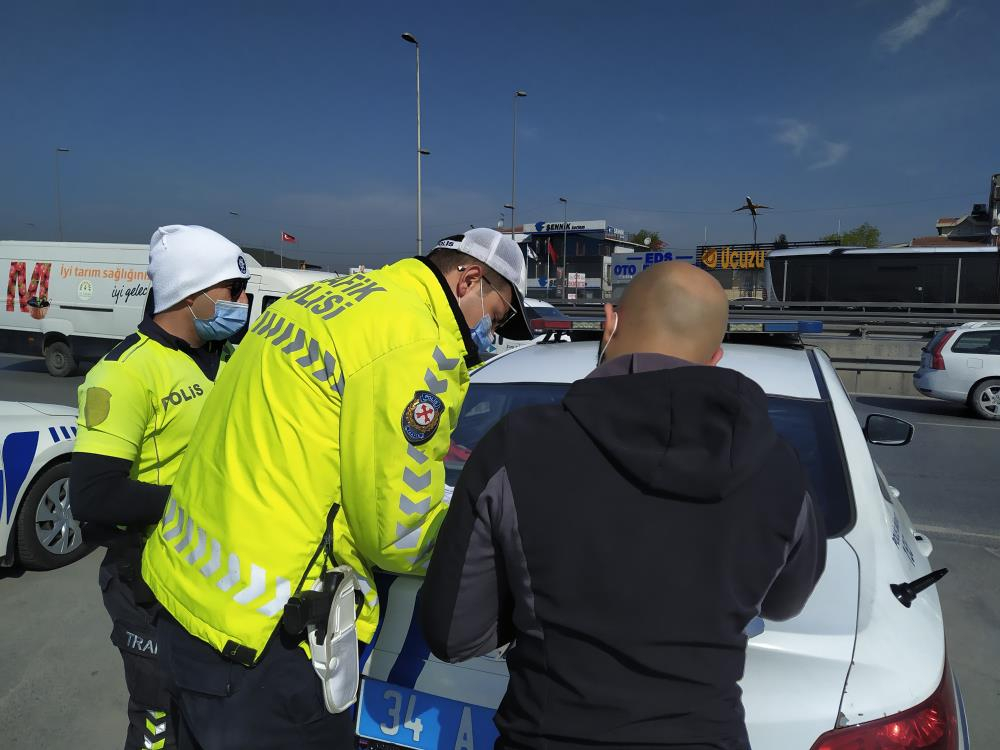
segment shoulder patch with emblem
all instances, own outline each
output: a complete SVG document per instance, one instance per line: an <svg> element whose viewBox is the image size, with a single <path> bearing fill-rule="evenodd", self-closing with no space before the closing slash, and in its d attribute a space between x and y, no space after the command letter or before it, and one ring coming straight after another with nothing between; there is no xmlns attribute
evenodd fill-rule
<svg viewBox="0 0 1000 750"><path fill-rule="evenodd" d="M85 426L89 429L97 426L104 422L109 416L112 394L104 388L100 387L92 387L87 389L86 393L84 410Z"/></svg>
<svg viewBox="0 0 1000 750"><path fill-rule="evenodd" d="M440 398L428 391L416 391L412 400L405 407L401 421L402 429L407 441L414 445L420 445L430 440L436 432L444 409L444 405Z"/></svg>

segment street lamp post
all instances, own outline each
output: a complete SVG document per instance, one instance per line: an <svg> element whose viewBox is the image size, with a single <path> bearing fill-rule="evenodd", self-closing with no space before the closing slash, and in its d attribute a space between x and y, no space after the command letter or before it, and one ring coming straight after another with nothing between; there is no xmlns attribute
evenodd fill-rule
<svg viewBox="0 0 1000 750"><path fill-rule="evenodd" d="M429 151L421 147L421 114L420 91L420 75L419 42L412 33L407 32L400 35L403 40L414 45L416 52L416 118L417 140L417 249L418 255L422 255L422 191L421 158L425 155L429 155Z"/></svg>
<svg viewBox="0 0 1000 750"><path fill-rule="evenodd" d="M70 149L60 147L55 149L55 176L56 198L57 215L58 223L59 240L63 242L63 225L61 203L61 190L60 179L59 154L64 153L69 153Z"/></svg>
<svg viewBox="0 0 1000 750"><path fill-rule="evenodd" d="M564 301L566 298L566 288L567 284L566 265L568 253L567 246L567 229L568 223L567 218L568 200L564 197L560 197L559 200L563 205L564 209L564 222L563 263L562 294Z"/></svg>
<svg viewBox="0 0 1000 750"><path fill-rule="evenodd" d="M512 240L516 241L516 223L514 215L516 191L516 146L517 124L517 99L528 96L524 90L516 90L513 95L513 129L512 152L512 196L511 203L509 207L511 211L511 226Z"/></svg>

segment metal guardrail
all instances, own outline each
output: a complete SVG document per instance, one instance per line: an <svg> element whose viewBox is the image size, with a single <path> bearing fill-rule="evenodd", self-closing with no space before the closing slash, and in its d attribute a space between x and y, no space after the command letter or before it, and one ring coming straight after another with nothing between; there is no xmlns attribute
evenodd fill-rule
<svg viewBox="0 0 1000 750"><path fill-rule="evenodd" d="M822 345L822 339L870 339L918 341L928 339L938 330L974 320L1000 320L1000 305L880 303L864 302L795 303L769 304L763 302L730 304L730 319L805 318L820 320L824 323L823 333L803 336L804 342ZM912 358L890 358L830 356L835 369L846 371L898 373L913 373L920 367L919 355ZM603 302L571 303L551 302L569 317L588 317L603 316Z"/></svg>
<svg viewBox="0 0 1000 750"><path fill-rule="evenodd" d="M911 360L897 359L861 358L830 357L835 370L900 373L914 373L920 366L919 359Z"/></svg>
<svg viewBox="0 0 1000 750"><path fill-rule="evenodd" d="M928 338L937 330L974 320L1000 320L1000 305L961 305L935 304L917 305L874 303L836 303L735 304L729 307L732 319L751 318L773 318L804 317L820 320L824 323L824 336ZM589 317L603 315L601 302L568 304L554 303L568 317Z"/></svg>

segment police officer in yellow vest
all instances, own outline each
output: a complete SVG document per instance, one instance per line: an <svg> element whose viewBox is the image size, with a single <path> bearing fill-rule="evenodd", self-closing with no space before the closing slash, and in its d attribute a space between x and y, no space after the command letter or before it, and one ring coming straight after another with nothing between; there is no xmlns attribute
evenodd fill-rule
<svg viewBox="0 0 1000 750"><path fill-rule="evenodd" d="M140 554L146 538L160 518L202 408L231 349L224 341L247 325L247 265L240 248L217 233L202 227L173 225L159 228L151 239L149 268L153 303L137 330L121 342L90 371L79 390L79 425L71 471L74 516L87 523L86 537L100 530L109 548L98 573L104 601L113 623L111 639L121 652L129 695L126 749L175 747L172 715L168 714L169 698L159 665L154 623L155 601L140 577Z"/></svg>
<svg viewBox="0 0 1000 750"><path fill-rule="evenodd" d="M446 507L443 460L468 387L469 372L490 349L494 333L521 340L531 337L522 304L527 275L521 250L512 240L491 229L475 229L438 243L428 257L403 260L379 270L308 284L273 304L249 331L207 403L163 517L145 549L142 574L166 612L158 623L161 651L185 727L200 748L354 748L353 694L339 696L322 680L312 639L312 664L302 645L305 635L292 607L323 586L333 566L347 566L357 588L357 637L370 642L377 624L379 604L372 570L423 574ZM357 642L349 659L327 661L334 678L357 668ZM354 621L355 599L350 596L349 619ZM328 625L324 608L319 627Z"/></svg>

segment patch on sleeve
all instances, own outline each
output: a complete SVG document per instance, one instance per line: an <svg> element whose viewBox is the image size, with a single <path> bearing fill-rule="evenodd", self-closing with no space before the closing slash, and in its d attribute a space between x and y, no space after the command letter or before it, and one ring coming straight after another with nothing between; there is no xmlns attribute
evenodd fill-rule
<svg viewBox="0 0 1000 750"><path fill-rule="evenodd" d="M444 405L440 398L428 391L417 391L404 410L401 421L402 430L408 442L414 445L419 445L425 443L432 438L438 427L444 409Z"/></svg>
<svg viewBox="0 0 1000 750"><path fill-rule="evenodd" d="M112 394L106 389L99 387L92 387L87 389L84 411L85 424L88 429L99 425L105 421L108 417L110 412L110 405Z"/></svg>

